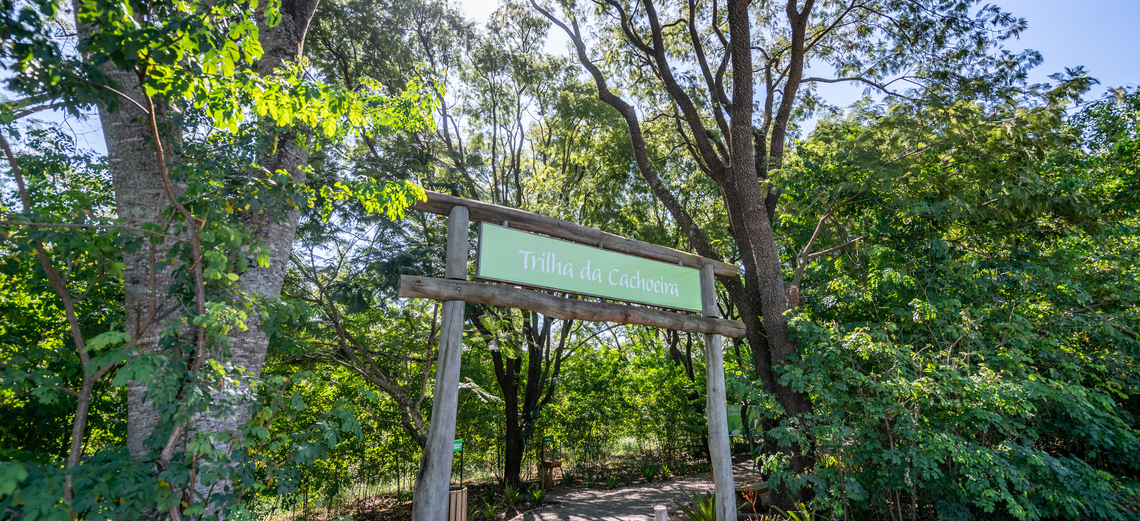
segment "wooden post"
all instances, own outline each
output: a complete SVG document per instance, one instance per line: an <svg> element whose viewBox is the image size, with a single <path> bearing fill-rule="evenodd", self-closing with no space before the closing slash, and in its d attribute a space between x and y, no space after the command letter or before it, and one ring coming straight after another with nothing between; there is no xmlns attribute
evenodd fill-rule
<svg viewBox="0 0 1140 521"><path fill-rule="evenodd" d="M437 521L445 519L447 513L456 421L459 377L461 360L463 321L465 302L461 300L450 300L443 303L437 370L430 423L413 494L412 521ZM465 206L455 206L450 211L448 221L446 264L446 278L465 280L469 250L468 241L469 213Z"/></svg>
<svg viewBox="0 0 1140 521"><path fill-rule="evenodd" d="M727 414L725 374L723 360L722 344L723 336L716 334L705 334L707 398L706 409L709 445L716 496L716 518L722 520L736 519L737 513ZM702 267L701 274L702 304L704 317L719 318L719 312L716 302L715 283L713 265L707 264Z"/></svg>

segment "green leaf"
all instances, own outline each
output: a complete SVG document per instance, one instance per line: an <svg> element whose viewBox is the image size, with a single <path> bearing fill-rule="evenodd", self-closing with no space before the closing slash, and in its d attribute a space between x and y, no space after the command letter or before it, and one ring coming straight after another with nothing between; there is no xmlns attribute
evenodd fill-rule
<svg viewBox="0 0 1140 521"><path fill-rule="evenodd" d="M4 497L12 494L19 486L22 482L28 478L28 473L25 467L18 462L6 461L8 462L0 462L0 497Z"/></svg>
<svg viewBox="0 0 1140 521"><path fill-rule="evenodd" d="M109 331L98 335L86 342L85 348L86 352L97 353L105 349L110 346L128 342L130 341L130 337L127 333L118 331Z"/></svg>

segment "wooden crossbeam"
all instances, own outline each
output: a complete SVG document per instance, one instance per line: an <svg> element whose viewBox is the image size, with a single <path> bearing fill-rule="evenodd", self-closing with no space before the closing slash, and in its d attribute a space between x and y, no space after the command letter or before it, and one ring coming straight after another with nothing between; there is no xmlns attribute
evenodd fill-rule
<svg viewBox="0 0 1140 521"><path fill-rule="evenodd" d="M717 334L733 338L743 338L747 332L742 322L715 318L710 318L628 305L576 300L501 284L492 284L414 276L401 275L398 287L398 298L425 298L443 301L460 300L470 302L531 310L553 318L643 325L701 334Z"/></svg>
<svg viewBox="0 0 1140 521"><path fill-rule="evenodd" d="M658 245L626 238L585 226L555 218L521 210L468 199L459 198L427 190L427 201L414 203L413 209L447 216L454 206L464 206L468 208L471 221L501 224L506 220L510 227L530 232L543 234L569 241L603 248L612 251L700 269L707 264L713 266L714 274L723 277L736 277L738 272L735 265Z"/></svg>

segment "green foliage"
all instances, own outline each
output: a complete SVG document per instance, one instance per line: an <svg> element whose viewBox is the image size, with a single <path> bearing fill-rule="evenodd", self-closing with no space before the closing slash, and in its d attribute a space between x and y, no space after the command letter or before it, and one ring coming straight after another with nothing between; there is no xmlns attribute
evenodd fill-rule
<svg viewBox="0 0 1140 521"><path fill-rule="evenodd" d="M650 483L654 481L658 475L659 466L655 464L651 464L643 462L640 467L641 476L647 481L645 482Z"/></svg>
<svg viewBox="0 0 1140 521"><path fill-rule="evenodd" d="M318 414L321 418L313 427L275 436L266 428L274 419L294 417L306 408L298 395L286 391L299 380L272 379L259 386L258 393L265 397L253 403L252 418L239 437L230 438L211 433L200 433L189 441L189 449L195 456L196 471L203 481L212 483L222 480L245 484L244 488L255 491L274 488L284 493L297 488L307 468L340 442L342 435L353 436L359 428L348 409L336 408ZM69 511L79 511L96 518L140 517L149 505L168 506L177 496L171 495L172 487L184 487L189 483L191 460L180 458L156 477L152 476L147 463L137 463L122 449L104 448L70 471L74 481L75 497L71 506L59 502L64 472L58 465L37 463L28 461L9 463L4 468L4 479L0 493L0 507L19 512L35 512L50 518L66 519ZM240 500L232 508L232 514L241 516L247 507ZM228 446L232 450L218 450Z"/></svg>
<svg viewBox="0 0 1140 521"><path fill-rule="evenodd" d="M37 239L51 245L49 253L59 267L70 271L74 292L85 295L74 302L80 329L88 335L87 350L94 355L93 365L103 366L121 359L124 346L102 341L120 337L121 321L108 303L121 298L121 286L104 282L115 279L122 269L119 253L123 238L87 227L107 221L113 205L104 161L87 152L72 154L73 141L59 130L31 127L22 134L33 153L21 156L33 212L23 214L30 218L85 227L66 229L0 229L0 361L0 399L6 420L0 427L3 450L20 452L4 456L43 461L66 451L71 418L75 412L76 397L66 391L79 388L85 370L69 333L63 304L56 297L34 252ZM120 420L124 395L101 382L97 386L95 410L90 416L91 442L97 444L122 442L126 427ZM6 192L0 195L0 211L5 215L17 214L21 205L16 193Z"/></svg>
<svg viewBox="0 0 1140 521"><path fill-rule="evenodd" d="M774 508L789 521L811 521L816 518L813 513L808 510L807 505L800 503L795 506L799 509L798 510L792 511L787 511L776 507Z"/></svg>
<svg viewBox="0 0 1140 521"><path fill-rule="evenodd" d="M545 500L547 494L546 489L538 488L531 492L531 496L532 500L537 507L541 507Z"/></svg>
<svg viewBox="0 0 1140 521"><path fill-rule="evenodd" d="M1120 120L1126 106L1105 99L1066 119L1056 106L1020 107L998 119L977 103L925 108L928 112L862 107L848 120L824 124L813 139L800 146L784 230L805 241L821 208L831 208L833 241L864 234L868 237L843 253L813 263L805 273L799 314L791 323L806 354L781 379L810 393L817 410L813 426L800 430L784 427L769 432L778 444L810 436L821 456L811 475L783 474L781 459L769 456L764 462L774 481L813 488L818 506L836 511L893 510L896 518L927 502L939 515L1021 519L1070 518L1126 519L1140 508L1135 452L1140 445L1136 399L1138 376L1136 244L1137 211L1129 185L1136 174L1134 121ZM830 194L810 202L800 194Z"/></svg>
<svg viewBox="0 0 1140 521"><path fill-rule="evenodd" d="M516 510L520 503L523 493L520 485L517 486L509 484L505 484L503 491L505 506L510 510Z"/></svg>
<svg viewBox="0 0 1140 521"><path fill-rule="evenodd" d="M490 502L484 499L483 506L476 509L473 513L480 516L486 520L491 520L496 518L498 514L498 509Z"/></svg>
<svg viewBox="0 0 1140 521"><path fill-rule="evenodd" d="M711 493L704 493L695 491L686 495L686 502L675 501L680 511L691 521L717 521L715 494Z"/></svg>

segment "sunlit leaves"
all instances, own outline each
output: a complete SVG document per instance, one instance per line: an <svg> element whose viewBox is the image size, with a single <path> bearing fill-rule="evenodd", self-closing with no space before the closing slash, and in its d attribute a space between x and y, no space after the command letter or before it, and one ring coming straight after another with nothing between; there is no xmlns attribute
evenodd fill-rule
<svg viewBox="0 0 1140 521"><path fill-rule="evenodd" d="M272 317L276 302L241 288L250 267L270 267L270 252L257 236L256 218L271 223L295 217L315 193L302 184L303 177L264 169L256 163L269 152L260 146L290 132L314 137L308 146L341 145L362 135L382 137L432 128L433 97L423 97L418 83L389 96L370 83L352 91L303 79L301 64L289 64L263 76L253 69L264 58L258 25L279 23L279 2L150 2L86 0L79 5L78 55L63 52L42 27L54 15L55 3L32 3L24 12L29 30L5 33L17 38L11 48L30 51L15 57L13 86L36 101L75 110L100 100L108 111L135 102L146 112L152 100L126 99L135 79L167 116L157 118L163 135L174 125L185 125L187 139L164 151L179 161L168 166L184 211L170 210L133 229L116 220L107 179L77 176L71 151L37 145L37 133L23 144L35 152L20 158L29 182L32 209L20 213L6 190L3 205L2 247L14 259L1 280L16 298L0 300L5 316L0 325L3 390L13 403L70 404L75 380L113 369L114 380L95 383L100 415L119 406L120 389L132 382L147 386L146 400L162 424L147 447L158 450L174 425L186 425L197 415L232 416L249 397L253 374L227 360L232 336ZM195 474L201 483L242 482L234 473L245 470L222 448L228 440L200 432L186 444L198 466L193 472L182 454L164 465L157 483L151 473L156 466L136 461L140 473L117 471L130 456L114 448L115 438L88 430L82 441L88 453L73 470L76 499L70 506L59 501L64 487L57 468L59 447L53 445L21 491L29 502L4 504L23 514L52 510L53 515L87 517L139 517L137 510L178 508L173 488L187 489ZM161 335L155 350L141 353L122 330L121 305L116 313L114 294L123 284L129 266L123 255L150 251L154 267L173 282L154 297L173 305L139 319L160 321ZM337 192L370 210L398 219L411 202L424 196L418 185L373 181L340 185ZM87 336L86 350L75 350L56 302L35 302L53 293L41 276L32 250L44 244L48 264L64 275L65 293L98 300L81 302L78 337ZM299 461L308 465L342 440L338 431L325 429L311 444L302 437L288 439L287 449L300 442ZM14 312L37 308L33 322L47 324L31 336L21 328L6 329ZM129 85L115 84L85 60L126 71ZM0 118L9 124L26 103L5 103ZM341 411L334 415L352 436L352 418ZM220 491L212 500L233 503L232 491ZM190 514L203 512L204 504L191 500ZM85 367L77 367L76 355L91 357Z"/></svg>
<svg viewBox="0 0 1140 521"><path fill-rule="evenodd" d="M891 109L857 107L849 121L822 124L816 135L798 148L781 228L803 245L822 209L843 203L824 224L823 245L862 233L869 239L838 254L813 262L804 281L801 314L791 323L806 353L782 378L811 393L819 416L810 432L822 445L837 447L839 465L817 466L812 477L778 477L848 485L816 498L822 504L857 511L865 505L885 505L890 490L929 498L939 515L969 514L1029 519L1094 515L1109 519L1126 518L1134 504L1136 463L1128 454L1140 445L1126 382L1138 381L1135 335L1138 278L1134 267L1136 206L1115 189L1134 167L1106 159L1107 147L1089 145L1087 128L1126 128L1118 113L1096 104L1070 119L1049 99L995 113L978 102ZM1111 140L1128 143L1127 131ZM1078 85L1056 95L1069 98ZM782 461L768 462L778 472Z"/></svg>
<svg viewBox="0 0 1140 521"><path fill-rule="evenodd" d="M389 220L402 219L406 210L415 202L426 201L426 195L423 188L411 182L395 183L397 182L384 183L370 178L356 183L338 182L331 186L326 185L321 188L321 198L325 203L321 210L322 215L327 219L333 209L332 203L337 202L354 201L361 205L366 212L386 215Z"/></svg>

